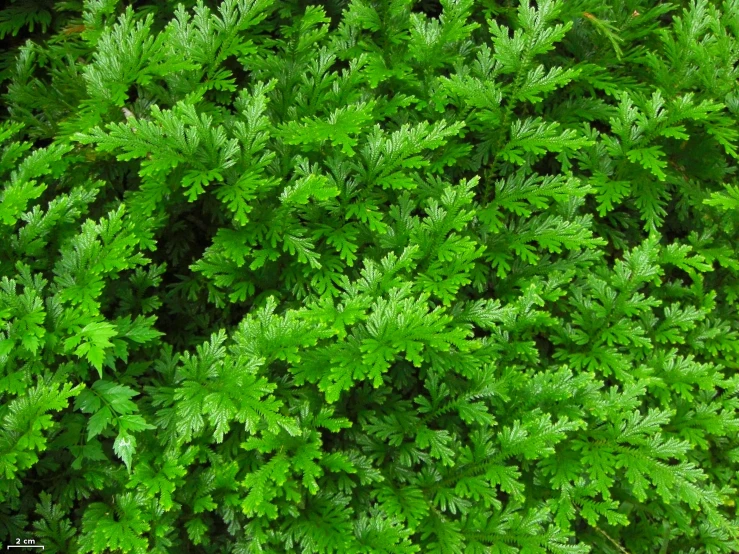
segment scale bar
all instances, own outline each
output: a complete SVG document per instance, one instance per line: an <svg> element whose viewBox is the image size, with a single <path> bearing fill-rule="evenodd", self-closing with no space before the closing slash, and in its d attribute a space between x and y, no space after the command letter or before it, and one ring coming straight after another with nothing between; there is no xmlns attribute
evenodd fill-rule
<svg viewBox="0 0 739 554"><path fill-rule="evenodd" d="M43 550L45 547L42 545L9 545L8 544L7 549L16 548L39 548Z"/></svg>

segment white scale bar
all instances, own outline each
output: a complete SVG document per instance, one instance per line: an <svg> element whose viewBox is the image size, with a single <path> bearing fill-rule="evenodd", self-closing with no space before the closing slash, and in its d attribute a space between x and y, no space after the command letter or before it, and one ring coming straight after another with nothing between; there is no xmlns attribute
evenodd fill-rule
<svg viewBox="0 0 739 554"><path fill-rule="evenodd" d="M16 548L39 548L43 550L45 547L42 545L9 545L8 544L7 549Z"/></svg>

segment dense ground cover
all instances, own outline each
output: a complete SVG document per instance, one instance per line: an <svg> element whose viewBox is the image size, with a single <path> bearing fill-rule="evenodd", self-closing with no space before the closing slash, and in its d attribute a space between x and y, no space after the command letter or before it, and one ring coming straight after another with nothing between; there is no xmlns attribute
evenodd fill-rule
<svg viewBox="0 0 739 554"><path fill-rule="evenodd" d="M51 553L611 553L730 553L739 551L739 257L739 85L739 1L541 0L535 4L490 0L356 0L311 6L305 0L145 1L128 5L117 0L14 0L0 10L0 78L4 94L0 130L0 322L0 541L35 541Z"/></svg>

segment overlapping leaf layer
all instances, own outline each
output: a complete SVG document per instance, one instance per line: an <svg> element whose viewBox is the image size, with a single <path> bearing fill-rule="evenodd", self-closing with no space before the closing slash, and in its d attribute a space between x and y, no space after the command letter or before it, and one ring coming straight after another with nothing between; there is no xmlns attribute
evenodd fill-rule
<svg viewBox="0 0 739 554"><path fill-rule="evenodd" d="M728 554L739 551L739 182L739 0L523 0L332 0L318 6L301 0L144 0L13 0L0 10L0 69L4 107L0 128L0 541L32 538L49 553L564 554Z"/></svg>

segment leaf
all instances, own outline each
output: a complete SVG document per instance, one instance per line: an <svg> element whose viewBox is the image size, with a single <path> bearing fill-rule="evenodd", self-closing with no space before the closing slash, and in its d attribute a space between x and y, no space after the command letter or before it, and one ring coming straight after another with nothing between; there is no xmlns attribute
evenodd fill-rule
<svg viewBox="0 0 739 554"><path fill-rule="evenodd" d="M132 458L136 447L136 438L124 431L120 431L114 442L113 448L115 453L124 463L129 472L131 471Z"/></svg>
<svg viewBox="0 0 739 554"><path fill-rule="evenodd" d="M131 414L127 415L121 415L117 420L120 431L133 431L131 432L146 430L156 429L156 426L146 423L145 419L141 415L135 414Z"/></svg>
<svg viewBox="0 0 739 554"><path fill-rule="evenodd" d="M103 380L98 380L92 385L92 390L97 391L104 402L119 414L124 415L132 413L138 410L137 405L129 399L139 394L130 387Z"/></svg>
<svg viewBox="0 0 739 554"><path fill-rule="evenodd" d="M430 446L431 456L435 458L440 459L445 466L449 466L454 465L454 450L447 446L451 438L448 432L444 430L432 430L425 426L420 429L416 435L416 445L421 448L426 448Z"/></svg>
<svg viewBox="0 0 739 554"><path fill-rule="evenodd" d="M511 126L510 139L502 150L495 154L502 159L521 166L525 163L524 154L531 154L538 156L551 152L570 152L592 144L591 140L580 136L574 129L560 130L561 125L557 122L546 122L540 117L533 118L529 117L524 120L517 120Z"/></svg>
<svg viewBox="0 0 739 554"><path fill-rule="evenodd" d="M76 335L69 338L65 341L65 348L68 350L79 344L74 352L79 357L86 356L87 360L97 369L100 376L102 379L102 365L104 360L106 348L113 346L109 339L117 335L117 331L114 325L107 322L94 322L88 324Z"/></svg>
<svg viewBox="0 0 739 554"><path fill-rule="evenodd" d="M650 171L661 181L665 181L666 177L664 170L667 166L667 162L663 158L664 154L659 146L652 146L650 147L638 148L632 149L627 152L628 159L633 162L637 162Z"/></svg>
<svg viewBox="0 0 739 554"><path fill-rule="evenodd" d="M188 536L195 546L201 544L209 529L208 527L200 517L196 517L189 520L184 524L187 531Z"/></svg>
<svg viewBox="0 0 739 554"><path fill-rule="evenodd" d="M88 431L87 440L89 441L107 428L107 426L111 424L113 419L113 415L108 407L105 406L91 416L87 423Z"/></svg>

